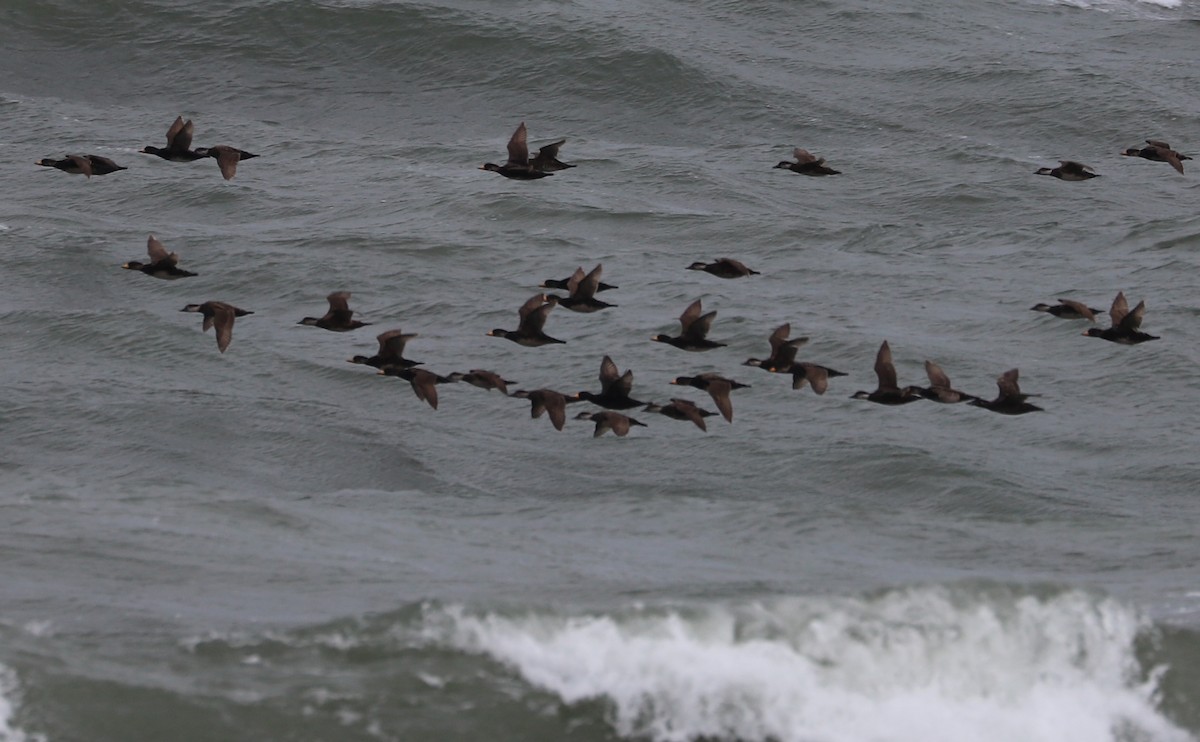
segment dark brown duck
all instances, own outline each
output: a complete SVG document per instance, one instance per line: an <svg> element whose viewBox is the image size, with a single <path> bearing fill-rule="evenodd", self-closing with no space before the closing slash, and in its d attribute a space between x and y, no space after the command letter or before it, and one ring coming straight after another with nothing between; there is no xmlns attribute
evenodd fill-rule
<svg viewBox="0 0 1200 742"><path fill-rule="evenodd" d="M349 331L372 324L352 319L354 311L348 308L348 300L351 296L351 292L334 292L327 296L329 310L321 318L305 317L296 324L319 327L331 331L342 332Z"/></svg>
<svg viewBox="0 0 1200 742"><path fill-rule="evenodd" d="M122 265L123 269L136 270L156 278L170 280L194 276L198 274L177 268L177 264L179 259L176 253L167 251L164 245L152 234L148 236L147 249L150 262L144 263L137 261L131 261Z"/></svg>

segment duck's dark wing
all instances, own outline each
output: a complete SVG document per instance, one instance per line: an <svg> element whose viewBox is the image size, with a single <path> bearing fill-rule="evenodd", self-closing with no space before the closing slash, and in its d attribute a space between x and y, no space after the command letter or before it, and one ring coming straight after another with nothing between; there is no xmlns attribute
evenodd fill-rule
<svg viewBox="0 0 1200 742"><path fill-rule="evenodd" d="M878 391L893 391L898 390L897 377L893 362L892 355L888 342L884 340L877 353L874 369L878 379Z"/></svg>
<svg viewBox="0 0 1200 742"><path fill-rule="evenodd" d="M794 148L793 155L799 164L812 163L818 163L823 162L823 159L819 159L803 148Z"/></svg>
<svg viewBox="0 0 1200 742"><path fill-rule="evenodd" d="M601 419L597 421L597 431L603 432L601 426L605 426L612 430L616 436L623 436L627 435L630 429L630 419L626 416L622 414L610 411L605 411L601 414Z"/></svg>
<svg viewBox="0 0 1200 742"><path fill-rule="evenodd" d="M827 369L819 365L815 364L800 362L799 366L803 369L804 374L798 377L794 376L793 381L793 389L801 388L805 382L809 383L815 393L822 396L827 390L829 377Z"/></svg>
<svg viewBox="0 0 1200 742"><path fill-rule="evenodd" d="M602 393L606 392L612 384L620 378L619 370L614 361L608 355L604 356L600 369L599 377L602 387Z"/></svg>
<svg viewBox="0 0 1200 742"><path fill-rule="evenodd" d="M1179 174L1184 174L1184 170L1179 153L1167 147L1157 147L1159 154L1165 162L1169 163Z"/></svg>
<svg viewBox="0 0 1200 742"><path fill-rule="evenodd" d="M401 358L406 345L409 340L418 336L418 333L405 334L401 330L397 329L382 333L376 337L380 345L378 355L390 358Z"/></svg>
<svg viewBox="0 0 1200 742"><path fill-rule="evenodd" d="M549 312L554 308L555 303L551 302L546 302L541 305L527 314L520 324L519 329L531 332L542 332Z"/></svg>
<svg viewBox="0 0 1200 742"><path fill-rule="evenodd" d="M786 323L781 325L773 331L769 338L771 353L771 358L775 356L785 344L790 333L790 323Z"/></svg>
<svg viewBox="0 0 1200 742"><path fill-rule="evenodd" d="M116 164L112 159L97 155L90 154L86 156L92 164L94 170L97 165L101 166L103 169L111 171L126 169Z"/></svg>
<svg viewBox="0 0 1200 742"><path fill-rule="evenodd" d="M701 300L697 299L689 305L680 316L679 320L681 325L681 335L687 335L690 326L700 317L701 309Z"/></svg>
<svg viewBox="0 0 1200 742"><path fill-rule="evenodd" d="M190 147L192 142L194 127L193 123L190 119L185 123L181 116L178 116L166 133L167 150L187 151Z"/></svg>
<svg viewBox="0 0 1200 742"><path fill-rule="evenodd" d="M732 387L729 381L723 378L708 375L704 375L707 381L707 391L713 400L722 416L729 422L732 422L733 413L730 395Z"/></svg>
<svg viewBox="0 0 1200 742"><path fill-rule="evenodd" d="M584 279L586 275L581 267L577 267L573 273L568 278L566 282L566 290L574 297L579 285Z"/></svg>
<svg viewBox="0 0 1200 742"><path fill-rule="evenodd" d="M704 418L699 408L690 400L673 398L671 401L671 405L688 420L692 422L702 430L706 432L707 428Z"/></svg>
<svg viewBox="0 0 1200 742"><path fill-rule="evenodd" d="M147 243L147 251L152 264L157 264L162 263L173 266L177 264L178 260L177 254L167 251L164 245L153 235L149 235Z"/></svg>
<svg viewBox="0 0 1200 742"><path fill-rule="evenodd" d="M508 158L507 166L513 167L528 168L529 164L527 137L527 131L525 123L522 121L515 131L507 144Z"/></svg>
<svg viewBox="0 0 1200 742"><path fill-rule="evenodd" d="M438 376L431 372L416 368L412 373L409 380L415 394L420 400L429 404L435 411L438 407L438 396L436 385L439 380Z"/></svg>
<svg viewBox="0 0 1200 742"><path fill-rule="evenodd" d="M1095 323L1095 313L1086 305L1080 302L1068 299L1059 298L1059 303L1071 309L1083 317Z"/></svg>
<svg viewBox="0 0 1200 742"><path fill-rule="evenodd" d="M211 324L215 326L217 343L219 352L224 353L231 341L235 314L234 308L222 302L211 302L213 314L211 320ZM206 316L204 330L207 330L210 323L210 319Z"/></svg>
<svg viewBox="0 0 1200 742"><path fill-rule="evenodd" d="M932 388L949 390L951 386L950 379L940 367L934 362L927 360L925 363L925 369Z"/></svg>
<svg viewBox="0 0 1200 742"><path fill-rule="evenodd" d="M241 152L235 148L225 145L217 145L209 148L208 152L217 159L219 169L224 179L229 180L235 176L238 163L241 158Z"/></svg>
<svg viewBox="0 0 1200 742"><path fill-rule="evenodd" d="M1138 303L1133 310L1129 312L1119 321L1119 329L1129 332L1135 332L1140 328L1146 309L1144 300Z"/></svg>
<svg viewBox="0 0 1200 742"><path fill-rule="evenodd" d="M549 416L552 423L557 430L562 430L565 423L566 405L566 399L562 394L549 390L541 390L542 393L539 395L540 405ZM534 401L535 408L539 406L539 402Z"/></svg>
<svg viewBox="0 0 1200 742"><path fill-rule="evenodd" d="M529 162L530 166L535 169L543 169L547 166L553 164L557 158L561 146L566 142L565 138L558 141L539 148L538 155Z"/></svg>
<svg viewBox="0 0 1200 742"><path fill-rule="evenodd" d="M1008 398L1020 401L1024 399L1018 384L1019 370L1015 368L1007 371L997 378L997 382L999 391L999 396L1002 400Z"/></svg>
<svg viewBox="0 0 1200 742"><path fill-rule="evenodd" d="M350 292L336 292L328 295L329 309L325 316L326 318L338 323L348 323L351 319L354 311L348 308L348 300L351 296Z"/></svg>
<svg viewBox="0 0 1200 742"><path fill-rule="evenodd" d="M602 265L598 264L594 269L577 281L571 289L571 295L573 299L584 300L589 300L593 298L599 287L602 270Z"/></svg>
<svg viewBox="0 0 1200 742"><path fill-rule="evenodd" d="M1146 139L1146 143L1152 147L1168 150L1172 149L1168 143L1164 141L1160 140L1152 140Z"/></svg>
<svg viewBox="0 0 1200 742"><path fill-rule="evenodd" d="M528 316L535 310L541 307L546 301L546 294L538 294L529 298L519 309L519 320L521 324L525 323Z"/></svg>
<svg viewBox="0 0 1200 742"><path fill-rule="evenodd" d="M1120 325L1129 311L1127 301L1122 291L1119 291L1112 304L1109 312L1112 325L1115 328Z"/></svg>

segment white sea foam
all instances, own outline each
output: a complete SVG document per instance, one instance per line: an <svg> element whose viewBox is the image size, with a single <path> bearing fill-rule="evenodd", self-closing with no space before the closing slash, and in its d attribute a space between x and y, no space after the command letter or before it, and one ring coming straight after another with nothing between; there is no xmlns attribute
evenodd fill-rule
<svg viewBox="0 0 1200 742"><path fill-rule="evenodd" d="M613 726L623 736L644 736L659 742L681 742L701 737L789 742L860 741L1096 742L1126 740L1183 741L1193 739L1164 716L1157 707L1158 668L1143 678L1134 654L1135 637L1146 626L1136 612L1116 601L1073 591L1040 596L1010 591L930 587L896 591L865 599L789 599L746 605L639 611L619 616L475 615L457 608L441 609L429 621L456 647L487 654L517 670L530 683L555 694L568 704L601 697L610 703Z"/></svg>
<svg viewBox="0 0 1200 742"><path fill-rule="evenodd" d="M19 686L16 674L13 670L0 664L0 742L44 742L45 738L41 735L30 735L14 725L15 707L19 700Z"/></svg>

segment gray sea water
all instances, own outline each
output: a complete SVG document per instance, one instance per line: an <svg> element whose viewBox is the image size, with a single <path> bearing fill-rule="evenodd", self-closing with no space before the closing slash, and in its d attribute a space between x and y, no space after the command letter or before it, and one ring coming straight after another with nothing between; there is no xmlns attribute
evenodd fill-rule
<svg viewBox="0 0 1200 742"><path fill-rule="evenodd" d="M1200 6L1192 0L1090 0L536 3L352 0L4 0L0 23L0 741L363 740L870 742L1177 742L1200 735L1199 172L1117 155L1151 137L1200 153ZM648 412L629 438L592 438L590 422L531 419L528 403L461 384L441 387L438 411L419 402L406 383L345 362L393 327L419 333L407 353L437 373L492 368L526 389L595 390L602 356L634 371L637 399L708 398L668 383L674 376L715 370L752 386L734 393L734 423L710 417L707 431ZM998 374L1014 366L1044 412L1018 417L925 402L892 409L849 397L874 387L873 358L889 340L902 384L924 383L923 361L936 360L961 389L991 398ZM528 349L485 334L516 325L516 310L543 281L602 263L616 308L590 315L553 310L546 330L567 344ZM1162 339L1130 348L1080 336L1086 326L1028 310L1066 296L1106 309L1118 291L1148 306L1143 329ZM810 340L799 356L849 373L820 397L741 362L767 353L767 335L782 322ZM524 120L533 146L566 137L560 157L578 167L529 183L482 172ZM176 164L146 155L178 114L195 121L195 145L229 144L258 153L225 182L212 160ZM653 342L694 298L718 313L709 336L728 347L694 354ZM199 277L167 283L122 268L154 233ZM224 355L183 305L213 299L247 308ZM369 327L343 334L297 325L340 289ZM90 180L33 164L82 151L109 157L130 169ZM771 168L800 146L844 173L815 179ZM726 255L762 273L729 282L684 267ZM1103 177L1076 183L1032 175L1064 158L1088 163Z"/></svg>

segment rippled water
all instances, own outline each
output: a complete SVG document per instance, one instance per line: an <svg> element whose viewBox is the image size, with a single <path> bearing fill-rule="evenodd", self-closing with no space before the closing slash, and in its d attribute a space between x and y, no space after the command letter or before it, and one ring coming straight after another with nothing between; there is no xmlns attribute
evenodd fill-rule
<svg viewBox="0 0 1200 742"><path fill-rule="evenodd" d="M215 3L14 0L0 14L0 346L5 352L0 414L0 740L261 739L728 740L1190 740L1200 731L1200 585L1197 581L1197 249L1196 174L1116 153L1153 137L1195 154L1200 131L1194 76L1200 9L1193 2L809 3L534 4L519 10L484 4L225 0ZM407 353L438 373L491 367L526 389L595 390L602 356L634 371L637 399L709 398L667 383L677 375L716 370L753 386L734 394L734 424L711 417L708 432L647 412L629 438L591 438L591 424L573 420L559 433L521 402L463 385L442 387L437 412L418 401L405 383L344 362L393 327L419 333ZM923 361L937 360L960 389L991 398L998 374L1015 366L1044 413L1012 418L961 405L882 407L848 397L874 385L873 356L888 339L902 384L924 383ZM516 309L543 281L602 263L616 309L588 315L555 309L546 330L567 344L528 350L484 333L516 326ZM1079 337L1085 327L1027 309L1066 295L1106 309L1118 289L1149 306L1143 328L1163 339L1131 348ZM766 336L782 322L810 340L799 357L849 372L820 397L740 362L767 353ZM561 158L578 167L532 183L481 172L524 119L534 146L566 136ZM229 144L260 154L223 182L212 160L180 165L144 155L178 114L196 121L195 145ZM650 342L696 297L718 314L710 336L728 347L698 355ZM225 355L182 305L212 298L248 308ZM142 257L147 233L155 233L198 278L159 282L118 266ZM343 335L297 325L341 289L369 327ZM111 157L130 170L89 180L32 164L79 151ZM771 168L799 145L827 158L842 176L809 179ZM727 254L762 274L729 282L684 267ZM1031 175L1063 158L1089 163L1103 177L1076 184Z"/></svg>

